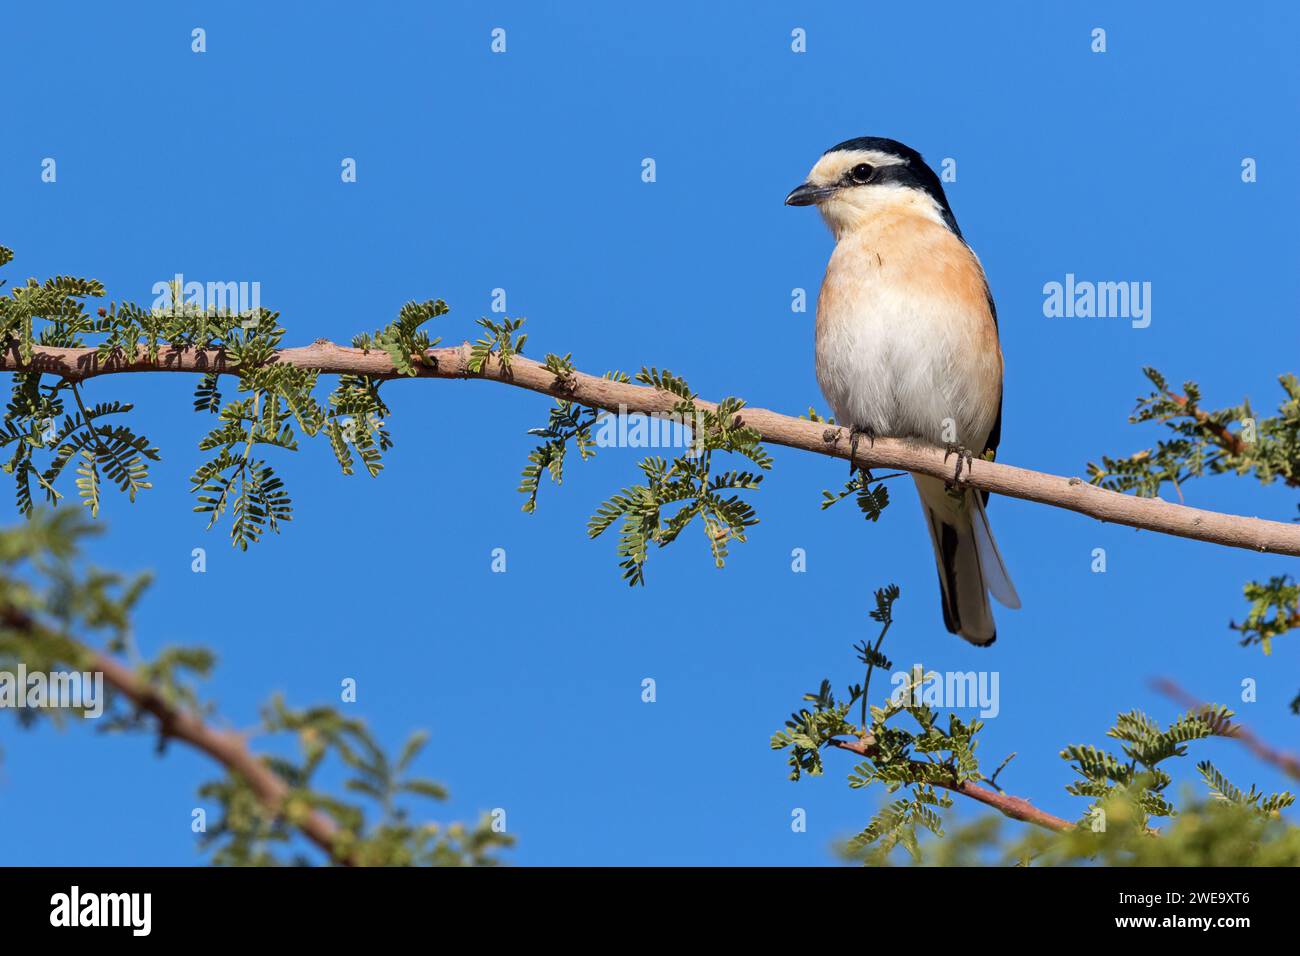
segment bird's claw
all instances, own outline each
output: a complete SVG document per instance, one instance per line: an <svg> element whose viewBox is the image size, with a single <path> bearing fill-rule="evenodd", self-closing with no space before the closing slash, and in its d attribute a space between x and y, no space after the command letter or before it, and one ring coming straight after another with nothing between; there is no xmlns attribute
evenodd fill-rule
<svg viewBox="0 0 1300 956"><path fill-rule="evenodd" d="M960 481L964 467L967 473L970 473L973 460L973 454L963 446L957 443L949 442L944 445L945 451L944 462L953 455L958 456L954 475L952 479L946 483L949 489L955 488Z"/></svg>
<svg viewBox="0 0 1300 956"><path fill-rule="evenodd" d="M860 469L855 461L859 442L864 435L868 440L869 447L873 448L876 434L871 425L860 428L855 426L850 429L850 479Z"/></svg>

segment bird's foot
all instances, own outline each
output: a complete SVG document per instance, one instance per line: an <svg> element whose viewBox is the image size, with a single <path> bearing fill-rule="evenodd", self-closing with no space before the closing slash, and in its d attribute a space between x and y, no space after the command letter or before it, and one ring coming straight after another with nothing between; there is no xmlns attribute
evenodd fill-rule
<svg viewBox="0 0 1300 956"><path fill-rule="evenodd" d="M954 476L946 484L950 490L958 486L964 468L969 474L973 460L973 454L963 446L956 443L949 442L944 444L945 452L944 460L946 464L949 457L956 455L957 459Z"/></svg>
<svg viewBox="0 0 1300 956"><path fill-rule="evenodd" d="M853 426L850 430L850 480L858 470L862 470L855 462L858 446L861 438L866 437L870 447L874 447L876 432L870 425L860 428Z"/></svg>

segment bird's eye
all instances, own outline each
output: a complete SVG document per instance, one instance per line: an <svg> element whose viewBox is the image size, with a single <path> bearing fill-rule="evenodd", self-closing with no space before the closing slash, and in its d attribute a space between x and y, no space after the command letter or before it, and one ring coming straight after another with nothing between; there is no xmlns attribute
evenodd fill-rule
<svg viewBox="0 0 1300 956"><path fill-rule="evenodd" d="M871 178L874 173L875 168L869 164L864 163L853 166L849 173L849 177L854 183L861 184L867 183Z"/></svg>

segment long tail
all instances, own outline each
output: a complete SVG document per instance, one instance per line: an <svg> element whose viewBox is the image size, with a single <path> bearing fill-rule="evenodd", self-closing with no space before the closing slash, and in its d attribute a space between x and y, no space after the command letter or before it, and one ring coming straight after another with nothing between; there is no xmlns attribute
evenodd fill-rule
<svg viewBox="0 0 1300 956"><path fill-rule="evenodd" d="M988 598L990 593L1007 608L1020 608L1020 601L992 536L980 492L968 490L958 498L948 493L944 481L927 476L913 475L936 555L945 625L949 631L978 646L988 646L996 640L996 628Z"/></svg>

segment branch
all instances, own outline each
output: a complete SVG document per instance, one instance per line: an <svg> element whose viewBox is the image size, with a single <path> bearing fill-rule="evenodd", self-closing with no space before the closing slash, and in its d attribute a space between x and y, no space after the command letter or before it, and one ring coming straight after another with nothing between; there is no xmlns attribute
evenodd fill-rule
<svg viewBox="0 0 1300 956"><path fill-rule="evenodd" d="M74 645L85 655L89 670L102 672L107 683L132 702L135 707L152 715L156 719L161 737L180 740L205 753L246 781L266 809L274 816L280 816L291 788L255 754L249 750L243 737L237 733L216 730L194 715L169 704L147 683L118 661L84 644L74 641ZM335 841L338 830L333 821L318 811L312 810L293 824L333 861L345 865L353 865L353 860L337 855ZM6 626L34 633L40 626L33 618L18 609L4 609L3 619Z"/></svg>
<svg viewBox="0 0 1300 956"><path fill-rule="evenodd" d="M209 726L196 716L169 705L152 688L119 662L89 648L92 671L103 671L105 681L130 700L136 707L153 715L157 720L160 732L164 737L178 739L205 753L244 779L270 813L279 816L291 788L255 754L249 750L243 737L235 732L223 732ZM338 857L335 848L336 826L328 817L318 811L312 810L294 825L333 861L352 866L351 859Z"/></svg>
<svg viewBox="0 0 1300 956"><path fill-rule="evenodd" d="M1249 452L1248 443L1244 441L1240 434L1232 432L1227 426L1214 420L1211 414L1199 408L1188 411L1190 403L1187 396L1165 389L1162 394L1170 401L1183 410L1183 414L1191 418L1211 435L1217 445L1231 456L1240 457L1247 456ZM1300 487L1300 475L1283 476L1284 483L1291 487Z"/></svg>
<svg viewBox="0 0 1300 956"><path fill-rule="evenodd" d="M928 781L934 785L962 795L994 808L1007 817L1058 832L1062 832L1075 829L1075 824L1038 809L1025 799L998 792L967 781L959 782ZM874 745L861 739L848 740L831 740L834 746L862 756L871 756Z"/></svg>
<svg viewBox="0 0 1300 956"><path fill-rule="evenodd" d="M1222 726L1220 735L1238 740L1257 757L1295 779L1300 780L1300 757L1278 749L1260 738L1240 722L1229 721ZM1154 689L1190 710L1203 711L1209 708L1170 679L1160 678L1151 682Z"/></svg>
<svg viewBox="0 0 1300 956"><path fill-rule="evenodd" d="M1239 456L1245 454L1246 446L1240 436L1234 433L1224 425L1213 421L1210 414L1201 409L1197 409L1194 413L1185 412L1214 436L1219 445L1230 454ZM1164 394L1169 400L1184 409L1188 407L1188 400L1186 396L1165 389ZM1288 479L1288 483L1294 484L1294 480Z"/></svg>
<svg viewBox="0 0 1300 956"><path fill-rule="evenodd" d="M1300 525L1207 511L1152 498L1140 498L1096 487L1077 477L1062 477L976 459L955 482L960 485L1070 510L1106 522L1253 551L1300 556ZM493 354L479 373L469 371L470 347L432 349L426 355L432 364L416 366L417 377L449 379L484 378L612 412L653 414L671 412L681 398L651 387L623 383L579 372L560 377L537 362L516 355L505 368ZM880 438L871 445L863 441L852 455L848 429L793 418L760 408L746 408L738 417L769 443L849 460L865 468L894 468L951 481L955 469L943 450L910 441ZM128 372L239 373L221 351L170 350L151 360L143 350L134 356L118 354L99 361L94 349L35 348L31 361L23 362L15 344L0 356L0 371L36 371L75 380ZM273 361L325 373L366 375L378 378L400 378L389 357L382 351L344 348L320 339L309 346L279 350ZM697 400L697 408L713 409L716 404Z"/></svg>

